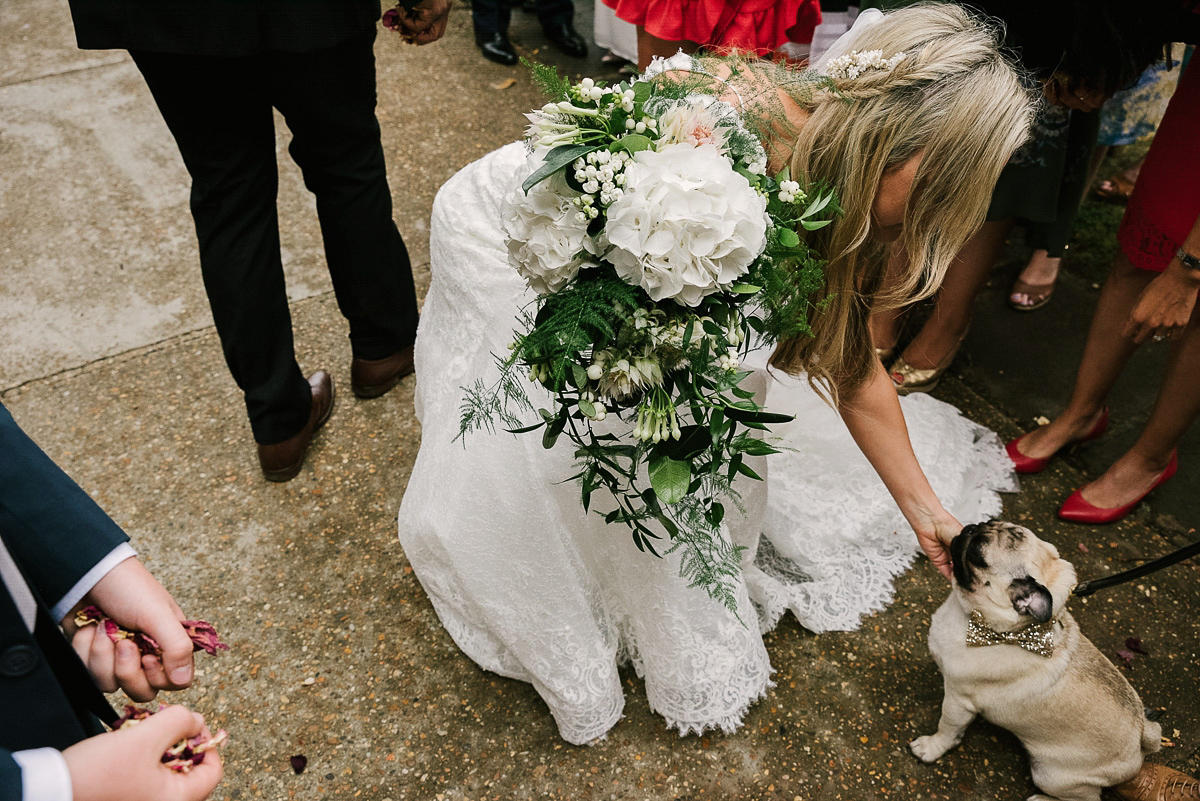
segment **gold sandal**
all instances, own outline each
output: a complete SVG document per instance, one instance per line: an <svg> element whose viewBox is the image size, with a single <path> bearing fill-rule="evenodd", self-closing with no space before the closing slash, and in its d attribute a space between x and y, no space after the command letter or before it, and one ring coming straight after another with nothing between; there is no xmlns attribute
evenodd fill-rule
<svg viewBox="0 0 1200 801"><path fill-rule="evenodd" d="M902 396L915 392L931 392L937 386L944 374L959 352L966 335L964 334L946 358L943 363L934 368L923 369L917 368L908 363L902 356L898 356L888 370L890 376L896 388L897 394Z"/></svg>

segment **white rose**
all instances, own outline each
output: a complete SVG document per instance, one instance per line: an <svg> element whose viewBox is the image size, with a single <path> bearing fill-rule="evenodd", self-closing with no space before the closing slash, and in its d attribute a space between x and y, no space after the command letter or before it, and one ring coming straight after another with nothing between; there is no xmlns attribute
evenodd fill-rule
<svg viewBox="0 0 1200 801"><path fill-rule="evenodd" d="M540 294L550 294L558 291L576 276L581 266L592 262L588 255L596 253L595 243L587 233L590 215L582 213L572 201L578 194L569 189L559 173L532 187L527 195L518 184L504 199L502 210L503 228L507 237L508 262L526 279L531 289ZM522 179L540 166L541 158L536 155L530 159L530 169L522 175Z"/></svg>
<svg viewBox="0 0 1200 801"><path fill-rule="evenodd" d="M626 282L642 287L654 300L671 299L689 306L697 306L705 296L727 287L745 273L765 248L767 227L766 201L713 145L675 144L656 151L640 151L625 171L625 193L609 207L605 238L611 249L604 255Z"/></svg>

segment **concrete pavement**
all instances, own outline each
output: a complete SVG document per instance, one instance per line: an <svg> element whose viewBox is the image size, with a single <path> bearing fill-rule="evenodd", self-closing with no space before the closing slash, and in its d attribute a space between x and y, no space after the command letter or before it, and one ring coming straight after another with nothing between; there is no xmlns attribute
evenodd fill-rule
<svg viewBox="0 0 1200 801"><path fill-rule="evenodd" d="M64 0L6 0L0 12L0 398L26 430L128 530L143 559L190 613L213 621L234 649L218 658L200 658L197 686L167 699L189 704L230 732L226 779L214 797L228 799L769 799L1022 799L1032 791L1025 757L1013 737L987 724L975 723L962 746L932 768L916 763L904 744L935 727L942 683L923 645L928 618L947 592L943 581L922 561L898 581L895 604L855 632L813 636L788 619L767 638L777 685L736 734L680 738L648 710L639 679L628 671L626 717L603 743L581 749L561 743L545 707L530 686L482 672L458 651L438 623L396 540L395 515L420 438L412 407L413 378L379 401L359 402L349 393L346 331L330 290L313 203L286 154L287 132L280 124L280 219L299 360L305 369L329 368L338 384L339 404L296 481L276 486L260 480L242 404L222 359L201 286L182 163L138 73L124 53L77 51ZM421 292L428 283L427 222L433 194L460 166L522 134L523 112L542 102L524 70L484 62L473 45L468 6L459 4L442 43L411 49L382 31L378 44L380 112L398 223L412 253ZM1003 276L984 297L963 357L938 394L1008 438L1064 401L1096 292L1085 279L1069 276L1050 307L1031 316L1007 312ZM1148 405L1162 355L1149 352L1114 397L1115 434L1023 483L1023 492L1007 498L1005 516L1036 527L1068 553L1084 578L1105 574L1194 538L1200 512L1192 489L1200 459L1195 433L1184 443L1179 476L1127 521L1102 530L1059 523L1052 513L1064 496L1127 445ZM1149 652L1124 669L1175 743L1160 759L1194 774L1200 767L1198 568L1186 565L1073 605L1084 629L1110 658L1128 637L1140 637ZM611 75L595 55L577 63L546 50L534 18L514 11L513 38L520 50L580 74ZM578 2L580 29L589 28L591 3ZM287 758L302 753L309 766L297 776Z"/></svg>

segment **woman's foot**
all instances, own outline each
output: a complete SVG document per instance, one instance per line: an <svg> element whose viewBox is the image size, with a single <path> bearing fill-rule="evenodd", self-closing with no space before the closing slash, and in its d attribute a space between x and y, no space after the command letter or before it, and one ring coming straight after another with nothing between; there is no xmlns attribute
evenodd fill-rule
<svg viewBox="0 0 1200 801"><path fill-rule="evenodd" d="M1068 445L1103 433L1097 430L1107 413L1107 407L1102 407L1096 411L1082 416L1070 415L1066 412L1047 424L1031 431L1013 442L1012 445L1021 456L1036 460L1046 460Z"/></svg>
<svg viewBox="0 0 1200 801"><path fill-rule="evenodd" d="M1046 250L1038 249L1033 252L1027 264L1014 282L1008 300L1010 306L1017 311L1031 311L1045 305L1050 299L1054 290L1061 263L1061 257L1049 257Z"/></svg>
<svg viewBox="0 0 1200 801"><path fill-rule="evenodd" d="M1141 162L1104 180L1099 183L1093 193L1096 198L1118 203L1123 203L1127 201L1132 193L1141 167Z"/></svg>
<svg viewBox="0 0 1200 801"><path fill-rule="evenodd" d="M956 356L966 335L966 329L948 342L933 342L926 344L925 340L937 338L937 334L926 336L930 326L926 325L917 338L910 342L903 352L889 368L889 373L900 396L914 392L928 392L933 390Z"/></svg>
<svg viewBox="0 0 1200 801"><path fill-rule="evenodd" d="M1166 474L1175 462L1174 452L1161 456L1149 457L1130 451L1117 460L1102 476L1080 488L1079 493L1084 501L1101 510L1115 510L1135 504L1156 486L1169 478Z"/></svg>

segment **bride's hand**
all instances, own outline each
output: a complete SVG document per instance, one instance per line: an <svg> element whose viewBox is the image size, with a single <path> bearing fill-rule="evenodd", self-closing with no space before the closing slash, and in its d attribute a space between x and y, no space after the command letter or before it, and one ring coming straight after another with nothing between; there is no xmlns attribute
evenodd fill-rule
<svg viewBox="0 0 1200 801"><path fill-rule="evenodd" d="M962 526L952 515L943 511L940 515L931 517L913 525L920 547L943 576L949 580L952 576L952 562L948 549L949 542L962 530Z"/></svg>

